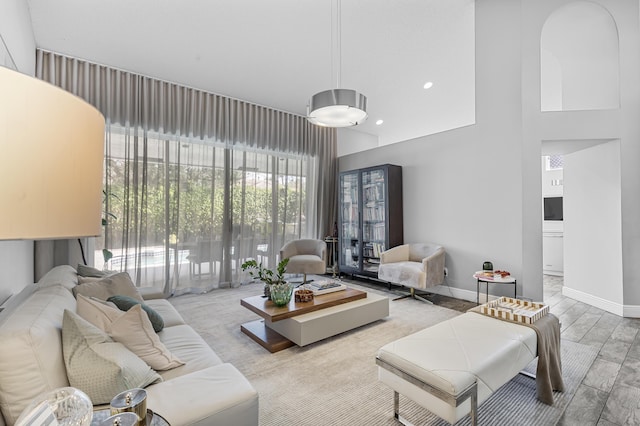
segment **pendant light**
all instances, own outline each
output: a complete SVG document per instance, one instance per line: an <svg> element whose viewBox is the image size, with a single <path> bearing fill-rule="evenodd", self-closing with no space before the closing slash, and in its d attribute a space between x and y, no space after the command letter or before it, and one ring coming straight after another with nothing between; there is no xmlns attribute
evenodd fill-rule
<svg viewBox="0 0 640 426"><path fill-rule="evenodd" d="M307 119L312 123L320 126L329 127L347 127L357 125L365 121L367 117L366 106L367 101L366 96L354 90L340 88L341 56L341 0L336 0L336 14L335 39L337 46L337 52L336 65L337 70L336 77L336 88L323 91L313 95L307 107Z"/></svg>

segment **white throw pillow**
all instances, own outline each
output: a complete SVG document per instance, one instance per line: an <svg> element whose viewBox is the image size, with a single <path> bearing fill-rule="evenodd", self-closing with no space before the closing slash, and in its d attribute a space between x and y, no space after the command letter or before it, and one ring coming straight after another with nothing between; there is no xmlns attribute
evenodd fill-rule
<svg viewBox="0 0 640 426"><path fill-rule="evenodd" d="M172 354L160 340L153 328L153 326L147 314L139 304L132 307L112 322L107 330L110 336L115 340L122 343L155 370L168 370L185 364Z"/></svg>
<svg viewBox="0 0 640 426"><path fill-rule="evenodd" d="M124 314L124 312L117 308L108 305L109 302L100 302L94 298L89 298L82 295L78 294L77 298L76 313L89 322L99 328L103 331L107 332L112 322Z"/></svg>
<svg viewBox="0 0 640 426"><path fill-rule="evenodd" d="M121 343L115 342L105 333L101 330L71 311L65 309L63 318L62 331L62 341L64 360L70 385L79 389L87 394L94 405L108 404L114 396L126 390L146 386L157 381L162 381L161 377L142 360L129 350Z"/></svg>

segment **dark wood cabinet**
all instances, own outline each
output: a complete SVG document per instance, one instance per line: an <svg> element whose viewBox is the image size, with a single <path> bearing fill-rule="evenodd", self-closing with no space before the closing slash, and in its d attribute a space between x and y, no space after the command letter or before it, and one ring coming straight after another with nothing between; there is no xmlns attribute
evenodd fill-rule
<svg viewBox="0 0 640 426"><path fill-rule="evenodd" d="M386 164L378 166L344 172L340 173L339 184L338 221L339 270L343 273L377 278L380 252L403 243L402 180L402 167L394 165Z"/></svg>

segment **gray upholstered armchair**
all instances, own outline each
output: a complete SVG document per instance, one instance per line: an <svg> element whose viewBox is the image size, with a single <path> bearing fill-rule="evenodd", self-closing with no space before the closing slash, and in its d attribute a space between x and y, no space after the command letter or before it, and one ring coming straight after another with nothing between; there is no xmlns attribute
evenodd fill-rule
<svg viewBox="0 0 640 426"><path fill-rule="evenodd" d="M280 249L280 259L290 258L286 270L287 273L303 273L303 283L308 282L306 274L322 274L326 273L326 242L316 239L298 239L287 243Z"/></svg>
<svg viewBox="0 0 640 426"><path fill-rule="evenodd" d="M416 294L414 290L425 290L430 287L442 284L444 280L445 252L444 247L431 243L412 243L394 247L381 253L378 274L378 279L410 288L410 293L399 298L412 297L430 303L430 301Z"/></svg>

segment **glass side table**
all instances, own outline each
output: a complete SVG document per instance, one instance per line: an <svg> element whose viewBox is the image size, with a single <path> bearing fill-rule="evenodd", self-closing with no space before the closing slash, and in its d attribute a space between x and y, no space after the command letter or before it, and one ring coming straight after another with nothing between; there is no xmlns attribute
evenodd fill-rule
<svg viewBox="0 0 640 426"><path fill-rule="evenodd" d="M148 409L147 408L146 426L170 426L169 422L160 415ZM110 408L105 408L94 411L91 426L98 426L101 422L110 417Z"/></svg>

